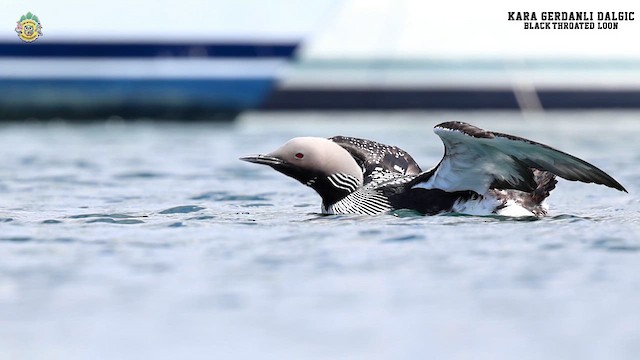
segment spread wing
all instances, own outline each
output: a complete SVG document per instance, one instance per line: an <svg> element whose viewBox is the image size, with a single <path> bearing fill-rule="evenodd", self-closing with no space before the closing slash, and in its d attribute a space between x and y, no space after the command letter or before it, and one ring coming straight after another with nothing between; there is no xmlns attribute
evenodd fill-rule
<svg viewBox="0 0 640 360"><path fill-rule="evenodd" d="M626 192L625 188L613 178L593 165L573 156L550 147L527 139L505 134L486 131L462 122L447 122L435 126L434 131L441 139L445 147L445 155L439 164L433 169L419 175L412 183L420 187L441 189L449 192L471 190L481 194L492 188L499 189L513 189L528 192L533 191L536 187L532 168L550 172L567 180L601 184Z"/></svg>
<svg viewBox="0 0 640 360"><path fill-rule="evenodd" d="M421 173L421 169L411 156L405 151L395 146L391 146L368 140L350 137L336 136L329 139L348 151L354 158L363 170L364 185L371 183L381 183L403 175L416 175Z"/></svg>

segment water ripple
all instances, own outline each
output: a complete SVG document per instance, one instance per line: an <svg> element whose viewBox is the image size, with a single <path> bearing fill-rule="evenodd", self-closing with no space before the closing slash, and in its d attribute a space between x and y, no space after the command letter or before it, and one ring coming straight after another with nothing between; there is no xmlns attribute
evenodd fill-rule
<svg viewBox="0 0 640 360"><path fill-rule="evenodd" d="M49 219L42 221L42 224L59 224L63 222L58 220L52 219Z"/></svg>
<svg viewBox="0 0 640 360"><path fill-rule="evenodd" d="M406 242L411 241L424 240L425 239L424 235L412 234L413 235L408 235L391 237L383 239L382 242Z"/></svg>
<svg viewBox="0 0 640 360"><path fill-rule="evenodd" d="M194 205L183 205L185 206L180 206L174 207L160 211L159 213L162 214L169 214L186 213L197 212L206 208Z"/></svg>
<svg viewBox="0 0 640 360"><path fill-rule="evenodd" d="M202 216L198 216L189 218L186 220L208 220L217 218L214 216L208 215L204 215Z"/></svg>
<svg viewBox="0 0 640 360"><path fill-rule="evenodd" d="M399 210L394 210L390 212L390 215L392 215L396 217L403 218L423 217L425 215L417 211L408 209L397 209Z"/></svg>
<svg viewBox="0 0 640 360"><path fill-rule="evenodd" d="M4 237L0 238L0 241L11 242L25 242L33 240L33 238L24 236L14 236L12 237Z"/></svg>
<svg viewBox="0 0 640 360"><path fill-rule="evenodd" d="M122 179L145 179L162 178L167 176L168 175L162 173L148 172L133 172L129 173L124 173L116 175L115 174L115 178Z"/></svg>
<svg viewBox="0 0 640 360"><path fill-rule="evenodd" d="M584 216L579 216L568 214L559 214L561 215L557 215L550 218L549 217L550 221L564 221L572 223L588 220L594 220L593 218Z"/></svg>
<svg viewBox="0 0 640 360"><path fill-rule="evenodd" d="M94 219L86 221L86 223L104 223L123 224L137 224L144 223L144 221L135 219L116 220L112 218L96 218L98 219Z"/></svg>
<svg viewBox="0 0 640 360"><path fill-rule="evenodd" d="M134 216L125 214L116 213L112 214L88 213L90 214L80 214L76 215L68 216L68 218L73 219L79 219L96 217L105 218L115 218L122 219L135 218L138 216Z"/></svg>
<svg viewBox="0 0 640 360"><path fill-rule="evenodd" d="M250 203L241 205L243 207L271 207L275 205L268 203Z"/></svg>
<svg viewBox="0 0 640 360"><path fill-rule="evenodd" d="M226 201L265 201L269 199L265 195L269 194L258 194L254 195L238 194L231 194L227 192L221 191L213 191L211 192L206 192L202 194L195 196L190 199L195 200L203 200Z"/></svg>
<svg viewBox="0 0 640 360"><path fill-rule="evenodd" d="M636 252L640 251L640 244L631 244L627 241L625 239L612 237L606 237L597 240L593 242L592 247L598 249L602 249L613 252Z"/></svg>

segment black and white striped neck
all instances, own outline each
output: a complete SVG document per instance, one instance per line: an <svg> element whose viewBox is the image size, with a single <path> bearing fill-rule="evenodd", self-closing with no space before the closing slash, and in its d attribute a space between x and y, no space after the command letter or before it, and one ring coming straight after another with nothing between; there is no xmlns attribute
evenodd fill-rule
<svg viewBox="0 0 640 360"><path fill-rule="evenodd" d="M323 200L323 203L328 206L339 201L355 191L361 186L360 180L350 174L338 173L337 174L333 174L326 177L319 177L313 178L306 183L306 184L314 189L320 195Z"/></svg>

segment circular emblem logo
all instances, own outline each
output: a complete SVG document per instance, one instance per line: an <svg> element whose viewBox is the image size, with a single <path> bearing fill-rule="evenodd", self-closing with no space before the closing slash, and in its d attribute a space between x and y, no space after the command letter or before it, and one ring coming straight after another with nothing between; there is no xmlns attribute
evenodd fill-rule
<svg viewBox="0 0 640 360"><path fill-rule="evenodd" d="M38 37L43 35L42 31L42 27L39 21L38 17L30 12L25 15L21 16L20 20L17 23L16 31L20 39L26 42L31 42L35 41Z"/></svg>

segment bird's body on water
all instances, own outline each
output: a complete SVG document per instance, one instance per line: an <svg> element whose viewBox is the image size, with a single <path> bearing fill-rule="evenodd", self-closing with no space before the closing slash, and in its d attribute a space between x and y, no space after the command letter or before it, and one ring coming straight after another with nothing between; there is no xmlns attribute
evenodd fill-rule
<svg viewBox="0 0 640 360"><path fill-rule="evenodd" d="M544 201L557 183L556 176L569 180L600 184L626 192L623 186L603 171L581 159L539 143L516 136L487 131L462 122L447 122L435 126L434 131L444 143L445 153L441 161L433 168L423 171L411 156L401 148L359 138L336 136L331 138L305 137L294 138L269 154L244 157L240 160L266 165L313 188L322 198L322 212L326 214L363 214L374 215L400 209L407 209L430 215L449 212L477 215L544 216L548 212Z"/></svg>

